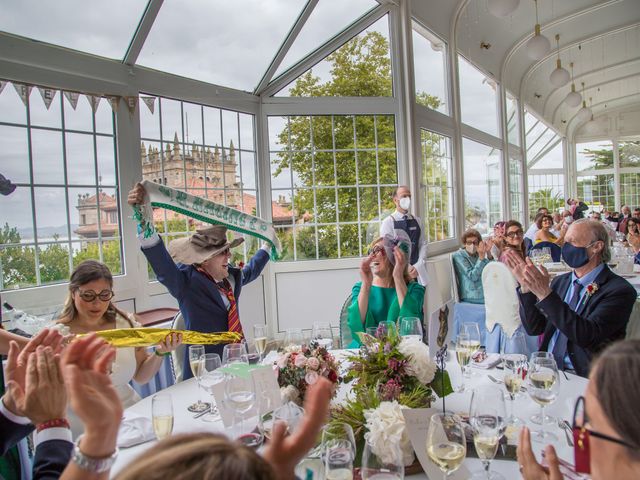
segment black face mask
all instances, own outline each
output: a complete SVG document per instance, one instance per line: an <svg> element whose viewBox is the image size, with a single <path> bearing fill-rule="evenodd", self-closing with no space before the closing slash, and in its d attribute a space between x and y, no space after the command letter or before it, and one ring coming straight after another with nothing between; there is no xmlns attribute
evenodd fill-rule
<svg viewBox="0 0 640 480"><path fill-rule="evenodd" d="M579 268L583 266L589 262L590 258L587 250L594 242L590 244L586 247L578 247L569 242L565 242L563 246L561 251L563 260L567 263L568 266L574 269Z"/></svg>

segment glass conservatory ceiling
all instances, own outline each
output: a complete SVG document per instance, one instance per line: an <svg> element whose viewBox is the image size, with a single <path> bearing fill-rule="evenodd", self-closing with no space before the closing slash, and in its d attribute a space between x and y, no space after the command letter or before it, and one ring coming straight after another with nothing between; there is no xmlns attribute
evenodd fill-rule
<svg viewBox="0 0 640 480"><path fill-rule="evenodd" d="M0 17L0 31L96 55L125 61L128 49L136 42L143 40L138 58L129 58L131 63L202 81L246 91L254 91L299 19L298 34L282 54L281 63L275 72L278 76L380 3L374 0L236 0L232 2L219 0L111 0L107 2L89 2L78 0L59 0L53 8L44 8L42 2L35 0L8 0L10 5ZM152 12L146 16L154 22L145 23L145 12ZM307 4L309 15L301 16Z"/></svg>

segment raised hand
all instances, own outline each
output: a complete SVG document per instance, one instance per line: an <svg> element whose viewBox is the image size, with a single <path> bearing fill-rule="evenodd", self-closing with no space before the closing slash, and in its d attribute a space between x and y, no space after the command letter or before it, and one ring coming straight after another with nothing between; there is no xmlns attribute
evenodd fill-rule
<svg viewBox="0 0 640 480"><path fill-rule="evenodd" d="M507 249L504 255L504 259L505 263L512 273L520 285L522 293L528 293L529 291L526 278L524 274L526 268L526 264L524 260L513 250Z"/></svg>
<svg viewBox="0 0 640 480"><path fill-rule="evenodd" d="M360 274L363 286L371 286L373 279L373 275L371 269L371 264L372 260L373 260L371 256L366 256L368 257L363 258L361 262L360 269Z"/></svg>
<svg viewBox="0 0 640 480"><path fill-rule="evenodd" d="M563 480L563 476L560 471L558 458L553 446L549 445L545 448L545 457L549 466L544 467L538 463L532 450L529 429L525 427L520 430L519 442L517 449L517 459L520 466L520 471L524 480Z"/></svg>
<svg viewBox="0 0 640 480"><path fill-rule="evenodd" d="M165 337L164 341L163 341L156 346L156 351L162 354L168 353L177 349L182 343L182 334L176 333L171 333Z"/></svg>
<svg viewBox="0 0 640 480"><path fill-rule="evenodd" d="M539 300L546 298L551 293L550 282L550 277L547 270L544 266L536 267L533 263L530 258L527 258L525 267L522 271L524 278L524 283L520 283L526 285L527 289L536 295Z"/></svg>
<svg viewBox="0 0 640 480"><path fill-rule="evenodd" d="M480 241L478 245L477 250L479 257L480 260L484 259L486 256L488 250L490 250L490 245L489 247L488 242L482 241Z"/></svg>
<svg viewBox="0 0 640 480"><path fill-rule="evenodd" d="M394 259L395 257L395 263L393 271L393 276L396 281L400 280L400 279L404 280L404 273L406 265L407 260L404 252L396 245L393 249Z"/></svg>
<svg viewBox="0 0 640 480"><path fill-rule="evenodd" d="M129 193L128 196L127 201L129 205L138 205L143 204L146 195L146 191L142 185L142 184L138 182Z"/></svg>

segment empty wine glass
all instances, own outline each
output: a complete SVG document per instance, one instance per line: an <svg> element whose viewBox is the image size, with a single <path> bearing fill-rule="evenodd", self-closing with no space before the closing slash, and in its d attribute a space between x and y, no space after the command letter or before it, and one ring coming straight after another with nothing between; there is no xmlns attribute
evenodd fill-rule
<svg viewBox="0 0 640 480"><path fill-rule="evenodd" d="M464 430L461 420L457 415L448 413L440 413L432 415L428 429L426 446L428 456L432 462L438 466L443 473L443 478L446 480L449 475L458 469L463 462L466 456L466 442Z"/></svg>
<svg viewBox="0 0 640 480"><path fill-rule="evenodd" d="M304 343L304 339L302 329L298 328L291 328L286 330L285 338L283 345L284 347L295 346L299 346Z"/></svg>
<svg viewBox="0 0 640 480"><path fill-rule="evenodd" d="M478 457L482 462L484 471L474 473L472 479L505 480L502 475L490 469L490 464L495 455L505 427L505 404L502 390L493 386L485 386L474 390L470 404L469 419L474 432L474 444Z"/></svg>
<svg viewBox="0 0 640 480"><path fill-rule="evenodd" d="M329 322L313 322L312 332L311 343L329 350L333 347L333 335L331 326Z"/></svg>
<svg viewBox="0 0 640 480"><path fill-rule="evenodd" d="M325 478L328 480L338 480L351 479L353 476L353 463L355 458L356 446L354 434L352 428L349 424L341 422L332 422L324 427L322 431L322 438L321 443L325 469Z"/></svg>
<svg viewBox="0 0 640 480"><path fill-rule="evenodd" d="M174 419L172 400L171 394L161 393L153 396L152 399L152 423L154 432L157 438L161 440L171 435L173 429Z"/></svg>
<svg viewBox="0 0 640 480"><path fill-rule="evenodd" d="M560 380L557 365L553 358L538 357L533 359L529 366L528 379L527 386L530 397L541 406L540 418L545 418L544 411L545 406L554 402L559 392L559 388ZM534 440L543 441L550 438L557 440L558 436L551 432L545 431L545 423L542 421L540 430L532 431Z"/></svg>
<svg viewBox="0 0 640 480"><path fill-rule="evenodd" d="M398 442L387 443L378 451L367 441L365 441L362 458L361 477L364 480L400 480L404 479L404 464L402 451Z"/></svg>
<svg viewBox="0 0 640 480"><path fill-rule="evenodd" d="M391 321L383 321L378 323L377 330L377 335L379 339L384 336L392 338L396 337L398 333L396 323Z"/></svg>
<svg viewBox="0 0 640 480"><path fill-rule="evenodd" d="M244 415L254 406L256 399L255 387L253 377L249 376L233 375L227 375L225 383L225 402L234 410L233 428L236 434L237 440L248 446L254 446L256 441L256 435L253 431L249 432L244 432Z"/></svg>
<svg viewBox="0 0 640 480"><path fill-rule="evenodd" d="M191 371L197 382L198 390L198 401L190 405L187 409L191 412L201 412L210 408L210 404L202 401L201 396L200 378L202 370L200 359L205 352L205 349L203 345L189 345L188 349L188 353Z"/></svg>
<svg viewBox="0 0 640 480"><path fill-rule="evenodd" d="M220 418L213 395L215 386L222 382L224 379L224 373L219 370L221 366L221 361L219 355L215 353L206 353L200 357L201 368L202 370L200 378L200 384L205 391L211 395L212 402L210 412L202 417L202 421L211 422L218 421Z"/></svg>
<svg viewBox="0 0 640 480"><path fill-rule="evenodd" d="M420 319L416 317L404 317L400 319L399 334L406 339L413 339L418 341L422 341L423 335L422 323Z"/></svg>
<svg viewBox="0 0 640 480"><path fill-rule="evenodd" d="M267 347L268 339L268 331L266 325L254 325L253 328L255 349L259 356L260 362L262 359Z"/></svg>
<svg viewBox="0 0 640 480"><path fill-rule="evenodd" d="M223 351L222 364L226 366L232 363L248 363L248 358L247 347L245 343L237 343L235 344L228 344L224 346Z"/></svg>

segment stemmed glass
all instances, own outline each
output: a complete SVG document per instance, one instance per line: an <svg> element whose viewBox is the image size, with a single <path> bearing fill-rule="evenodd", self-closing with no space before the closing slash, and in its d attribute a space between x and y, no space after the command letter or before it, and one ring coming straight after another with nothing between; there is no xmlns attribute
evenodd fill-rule
<svg viewBox="0 0 640 480"><path fill-rule="evenodd" d="M174 420L172 398L170 394L162 393L161 394L157 394L152 397L152 423L154 432L157 438L161 440L167 437L172 433Z"/></svg>
<svg viewBox="0 0 640 480"><path fill-rule="evenodd" d="M202 369L200 359L205 352L205 349L203 345L189 345L188 349L188 353L191 371L197 382L198 388L198 401L192 404L188 407L188 411L193 412L201 412L210 408L210 404L202 401L201 396L201 391L200 380Z"/></svg>
<svg viewBox="0 0 640 480"><path fill-rule="evenodd" d="M398 332L396 323L391 321L382 321L377 325L378 332L378 336L380 337L384 336L393 338L397 336Z"/></svg>
<svg viewBox="0 0 640 480"><path fill-rule="evenodd" d="M255 446L259 436L255 431L247 432L244 431L244 415L254 406L256 399L255 385L252 376L231 375L227 375L225 386L225 401L234 409L234 414L233 425L237 435L237 439L242 443L251 447Z"/></svg>
<svg viewBox="0 0 640 480"><path fill-rule="evenodd" d="M407 339L414 339L418 341L422 341L423 337L423 333L422 324L419 318L415 317L404 317L400 318L399 335Z"/></svg>
<svg viewBox="0 0 640 480"><path fill-rule="evenodd" d="M353 476L353 463L355 458L356 446L354 434L352 428L349 424L341 422L334 422L325 426L322 431L322 438L321 443L325 469L325 478L328 480L336 480L351 479Z"/></svg>
<svg viewBox="0 0 640 480"><path fill-rule="evenodd" d="M557 366L554 358L535 357L530 364L529 369L527 386L530 397L541 406L540 418L545 418L544 411L545 406L554 402L558 395L560 386L560 380ZM533 431L535 440L543 441L549 438L555 439L559 438L554 433L545 431L544 422L542 422L540 431Z"/></svg>
<svg viewBox="0 0 640 480"><path fill-rule="evenodd" d="M298 328L291 328L286 330L285 338L283 345L284 347L295 346L299 346L304 343L304 339L302 329Z"/></svg>
<svg viewBox="0 0 640 480"><path fill-rule="evenodd" d="M259 355L259 361L261 361L266 350L268 339L268 331L266 325L254 325L253 328L254 338L254 342L256 351Z"/></svg>
<svg viewBox="0 0 640 480"><path fill-rule="evenodd" d="M527 373L527 357L524 353L527 349L524 335L520 330L516 330L510 339L501 344L501 358L504 369L503 381L510 399L510 414L507 420L507 425L518 428L524 425L524 421L514 415L514 404L516 396L519 393Z"/></svg>
<svg viewBox="0 0 640 480"><path fill-rule="evenodd" d="M544 419L539 414L535 414L530 417L530 421L536 425L540 425L544 422L545 425L555 425L555 418L545 414ZM542 351L538 351L531 354L529 360L529 364L531 364L535 358L548 358L553 359L553 354L550 352Z"/></svg>
<svg viewBox="0 0 640 480"><path fill-rule="evenodd" d="M329 322L313 322L312 332L311 343L314 343L320 347L324 347L329 351L333 346L333 335L331 326Z"/></svg>
<svg viewBox="0 0 640 480"><path fill-rule="evenodd" d="M222 364L226 366L232 363L240 362L241 363L248 363L248 358L247 347L245 343L237 343L235 344L228 344L224 346L223 351Z"/></svg>
<svg viewBox="0 0 640 480"><path fill-rule="evenodd" d="M362 459L361 476L362 480L400 480L404 479L404 466L403 455L398 442L385 444L382 452L375 453L369 442L365 441Z"/></svg>
<svg viewBox="0 0 640 480"><path fill-rule="evenodd" d="M210 413L203 416L201 420L208 422L213 422L220 419L219 413L213 399L213 393L215 386L224 380L224 373L219 370L221 366L221 361L219 355L215 353L206 353L200 357L201 371L200 384L205 391L211 395L212 401Z"/></svg>
<svg viewBox="0 0 640 480"><path fill-rule="evenodd" d="M505 402L501 389L491 386L475 389L472 396L469 415L470 422L474 432L474 444L478 457L482 462L484 471L474 473L472 479L505 480L502 475L490 469L490 464L495 455L505 427Z"/></svg>
<svg viewBox="0 0 640 480"><path fill-rule="evenodd" d="M466 456L466 442L464 430L461 420L457 415L446 413L438 413L431 416L426 445L428 455L431 461L438 466L443 473L444 480L461 466Z"/></svg>
<svg viewBox="0 0 640 480"><path fill-rule="evenodd" d="M461 378L461 383L458 391L462 393L465 389L465 371L469 364L471 359L471 356L473 352L470 347L470 342L468 333L459 333L456 339L456 354L457 360L461 368L462 375Z"/></svg>

